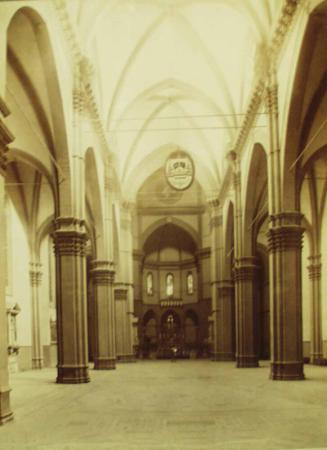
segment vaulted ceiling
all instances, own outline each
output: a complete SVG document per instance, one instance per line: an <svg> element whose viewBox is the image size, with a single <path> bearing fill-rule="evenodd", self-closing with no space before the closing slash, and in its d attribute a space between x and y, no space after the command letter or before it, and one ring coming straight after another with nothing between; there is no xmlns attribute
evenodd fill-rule
<svg viewBox="0 0 327 450"><path fill-rule="evenodd" d="M282 0L95 0L89 1L78 0L68 2L70 12L84 48L95 66L94 82L96 86L111 149L117 156L118 171L123 190L136 193L146 178L161 167L170 153L178 147L188 152L193 158L196 165L197 178L204 191L208 196L218 190L226 164L225 155L236 138L246 107L250 91L254 81L256 57L269 39L282 4Z"/></svg>

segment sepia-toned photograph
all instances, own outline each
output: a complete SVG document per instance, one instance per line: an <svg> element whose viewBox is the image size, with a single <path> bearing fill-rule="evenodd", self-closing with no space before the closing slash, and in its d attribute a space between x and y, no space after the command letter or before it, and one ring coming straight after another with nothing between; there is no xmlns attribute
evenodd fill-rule
<svg viewBox="0 0 327 450"><path fill-rule="evenodd" d="M0 450L327 450L327 0L0 0Z"/></svg>

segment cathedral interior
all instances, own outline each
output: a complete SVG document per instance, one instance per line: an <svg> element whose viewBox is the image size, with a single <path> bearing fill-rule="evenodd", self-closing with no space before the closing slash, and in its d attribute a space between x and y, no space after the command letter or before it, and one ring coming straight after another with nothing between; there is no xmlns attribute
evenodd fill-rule
<svg viewBox="0 0 327 450"><path fill-rule="evenodd" d="M0 424L0 450L134 450L267 450L327 448L327 297L327 0L0 0Z"/></svg>

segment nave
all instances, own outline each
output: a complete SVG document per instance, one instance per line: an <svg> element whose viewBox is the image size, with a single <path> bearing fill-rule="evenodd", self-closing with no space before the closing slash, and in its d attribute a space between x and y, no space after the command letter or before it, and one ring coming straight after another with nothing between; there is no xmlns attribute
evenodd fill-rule
<svg viewBox="0 0 327 450"><path fill-rule="evenodd" d="M322 418L327 366L327 75L327 0L23 0L0 2L0 425L0 439L20 437L19 430L30 430L25 445L61 445L82 427L91 446L95 435L85 424L99 423L104 446L110 426L117 446L151 447L152 427L163 436L158 445L174 446L172 436L177 435L177 447L192 445L188 432L200 446L238 446L288 448L323 444L325 436ZM150 415L138 423L140 407L163 419L151 422ZM62 421L69 420L70 406L78 419L65 429ZM182 414L190 413L190 422L183 423ZM47 436L52 421L56 432ZM186 384L178 386L177 374ZM36 418L44 427L34 428ZM105 411L113 420L107 425ZM133 436L140 436L140 443L133 442ZM161 412L175 418L172 423Z"/></svg>
<svg viewBox="0 0 327 450"><path fill-rule="evenodd" d="M299 383L272 383L267 379L268 363L262 362L259 369L238 371L228 362L217 365L209 361L145 361L134 364L120 364L115 372L91 371L92 383L78 386L63 386L53 383L55 369L18 373L12 378L13 391L12 400L17 419L9 424L0 435L0 450L7 450L236 450L273 450L326 448L327 434L326 390L327 374L323 367L311 366L306 368L307 381Z"/></svg>

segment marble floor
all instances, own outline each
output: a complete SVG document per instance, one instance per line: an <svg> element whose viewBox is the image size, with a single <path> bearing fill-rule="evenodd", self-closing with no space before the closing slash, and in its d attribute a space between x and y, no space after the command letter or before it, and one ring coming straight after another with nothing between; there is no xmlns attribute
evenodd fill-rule
<svg viewBox="0 0 327 450"><path fill-rule="evenodd" d="M140 361L134 364L119 364L116 371L91 371L92 382L84 385L58 385L54 383L56 373L54 369L23 372L11 376L12 396L12 405L15 415L14 421L0 428L0 450L137 450L246 450L327 448L327 367L306 366L306 380L295 382L273 382L268 379L268 363L262 363L259 369L236 369L233 363L222 363L196 360L191 361Z"/></svg>

